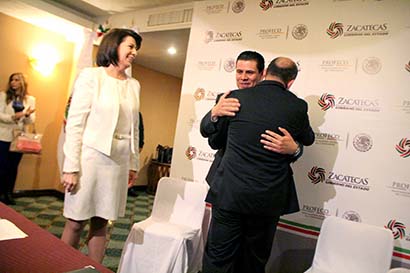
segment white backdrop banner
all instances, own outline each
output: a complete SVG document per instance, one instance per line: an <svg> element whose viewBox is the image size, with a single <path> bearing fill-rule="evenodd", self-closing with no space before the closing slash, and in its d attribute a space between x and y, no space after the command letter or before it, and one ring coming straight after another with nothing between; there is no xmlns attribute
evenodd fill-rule
<svg viewBox="0 0 410 273"><path fill-rule="evenodd" d="M293 166L301 211L281 218L280 229L310 237L317 237L323 218L334 215L391 229L395 238L394 258L410 264L410 214L407 210L410 203L410 0L271 0L267 1L247 0L229 1L204 1L195 3L181 96L171 171L171 176L203 183L216 151L212 150L199 132L200 119L214 106L216 95L235 88L235 59L240 52L246 50L256 50L265 57L266 65L276 56L288 56L297 62L301 71L291 91L308 102L311 124L316 135L316 144L305 148L304 155Z"/></svg>

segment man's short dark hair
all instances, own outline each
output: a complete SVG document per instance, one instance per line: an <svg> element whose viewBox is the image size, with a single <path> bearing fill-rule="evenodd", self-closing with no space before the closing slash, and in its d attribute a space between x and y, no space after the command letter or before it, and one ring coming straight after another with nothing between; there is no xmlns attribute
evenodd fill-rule
<svg viewBox="0 0 410 273"><path fill-rule="evenodd" d="M141 47L142 37L134 31L130 29L124 29L114 28L104 35L98 50L97 55L97 65L100 66L107 67L111 64L118 65L118 47L123 41L126 37L131 36L135 40L136 44L136 48L137 50Z"/></svg>
<svg viewBox="0 0 410 273"><path fill-rule="evenodd" d="M278 57L273 60L272 60L267 69L267 74L275 76L280 78L285 84L286 85L292 80L296 79L296 77L298 73L298 69L295 63L291 60L287 58L282 57Z"/></svg>
<svg viewBox="0 0 410 273"><path fill-rule="evenodd" d="M237 58L236 62L240 61L238 60L249 61L255 61L257 65L258 72L261 73L262 73L265 67L265 61L263 56L259 53L255 51L242 51Z"/></svg>

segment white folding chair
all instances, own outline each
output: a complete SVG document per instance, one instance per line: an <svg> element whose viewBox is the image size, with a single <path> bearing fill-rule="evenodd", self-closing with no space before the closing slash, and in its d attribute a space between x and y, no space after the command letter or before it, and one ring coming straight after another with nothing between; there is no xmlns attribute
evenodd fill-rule
<svg viewBox="0 0 410 273"><path fill-rule="evenodd" d="M386 273L390 268L393 250L393 236L391 231L385 228L351 221L333 216L330 216L325 219L322 225L315 252L312 266L304 273Z"/></svg>
<svg viewBox="0 0 410 273"><path fill-rule="evenodd" d="M134 224L125 243L119 265L118 272L123 273L195 273L199 271L202 265L203 243L201 229L205 208L205 198L209 187L205 184L193 182L188 182L174 178L164 177L159 181L151 216L145 220Z"/></svg>

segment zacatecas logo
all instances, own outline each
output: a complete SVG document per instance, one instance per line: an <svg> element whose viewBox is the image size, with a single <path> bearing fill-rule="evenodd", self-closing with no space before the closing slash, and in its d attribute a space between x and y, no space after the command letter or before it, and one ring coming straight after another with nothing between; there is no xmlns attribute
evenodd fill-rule
<svg viewBox="0 0 410 273"><path fill-rule="evenodd" d="M354 37L361 36L365 37L374 36L383 36L389 34L388 25L387 23L363 24L344 24L340 22L332 22L326 30L326 34L327 33L331 39L335 39L339 37Z"/></svg>
<svg viewBox="0 0 410 273"><path fill-rule="evenodd" d="M192 146L190 146L186 149L185 154L187 158L187 159L191 160L195 158L197 153L197 149L194 147Z"/></svg>
<svg viewBox="0 0 410 273"><path fill-rule="evenodd" d="M195 100L199 101L200 100L204 99L205 95L205 89L203 88L197 88L195 92L194 91L194 96Z"/></svg>
<svg viewBox="0 0 410 273"><path fill-rule="evenodd" d="M340 23L332 22L329 26L326 32L330 37L332 39L334 39L340 36L342 36L343 32L343 27L344 27L342 23Z"/></svg>
<svg viewBox="0 0 410 273"><path fill-rule="evenodd" d="M372 147L373 146L373 142L371 136L367 134L363 133L356 135L353 139L353 145L356 150L361 152L365 152L369 151Z"/></svg>
<svg viewBox="0 0 410 273"><path fill-rule="evenodd" d="M315 166L308 172L308 176L312 183L315 184L316 184L320 182L324 182L325 180L325 175L326 173L324 169L320 167Z"/></svg>
<svg viewBox="0 0 410 273"><path fill-rule="evenodd" d="M259 5L262 9L263 10L265 11L269 9L270 8L272 8L273 4L273 0L264 0L262 1L261 1Z"/></svg>
<svg viewBox="0 0 410 273"><path fill-rule="evenodd" d="M284 8L289 7L304 6L309 5L309 0L263 0L265 1L261 1L259 5L262 10L265 11L271 8Z"/></svg>
<svg viewBox="0 0 410 273"><path fill-rule="evenodd" d="M340 110L348 110L368 112L380 112L381 110L378 99L351 98L347 97L340 97L336 98L334 95L327 93L323 93L321 97L318 100L318 104L321 108L321 110L326 111L330 109L330 108L334 108Z"/></svg>
<svg viewBox="0 0 410 273"><path fill-rule="evenodd" d="M216 32L212 30L209 30L205 32L204 38L204 42L207 44L211 42L228 42L241 41L242 39L242 31L222 32Z"/></svg>
<svg viewBox="0 0 410 273"><path fill-rule="evenodd" d="M405 231L406 227L403 223L399 222L394 219L393 219L388 222L388 224L384 227L391 230L395 239L403 239L405 236Z"/></svg>
<svg viewBox="0 0 410 273"><path fill-rule="evenodd" d="M187 158L187 159L191 160L195 159L196 160L211 162L214 160L215 153L199 150L196 148L192 146L190 146L186 149L185 154Z"/></svg>
<svg viewBox="0 0 410 273"><path fill-rule="evenodd" d="M333 172L332 170L326 178L326 173L325 169L317 166L314 166L308 173L308 178L310 179L312 184L318 184L319 182L323 182L327 184L349 188L357 190L368 191L370 190L369 182L369 178L365 177L361 177Z"/></svg>
<svg viewBox="0 0 410 273"><path fill-rule="evenodd" d="M196 101L207 100L215 100L218 94L217 92L211 91L210 90L206 91L205 89L200 87L201 88L197 88L194 93L193 96L194 97Z"/></svg>
<svg viewBox="0 0 410 273"><path fill-rule="evenodd" d="M404 138L402 138L396 146L395 145L396 150L400 155L400 157L405 158L409 157L410 155L410 139Z"/></svg>
<svg viewBox="0 0 410 273"><path fill-rule="evenodd" d="M320 98L319 97L318 103L321 108L321 110L326 111L329 109L334 107L335 105L335 96L331 94L325 93L324 92Z"/></svg>

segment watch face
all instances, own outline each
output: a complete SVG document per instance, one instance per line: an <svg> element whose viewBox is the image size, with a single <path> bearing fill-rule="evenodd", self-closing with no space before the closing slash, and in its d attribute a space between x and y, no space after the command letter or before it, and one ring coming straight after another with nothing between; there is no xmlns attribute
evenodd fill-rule
<svg viewBox="0 0 410 273"><path fill-rule="evenodd" d="M24 106L22 102L18 101L13 101L12 106L15 112L20 112L24 110Z"/></svg>

